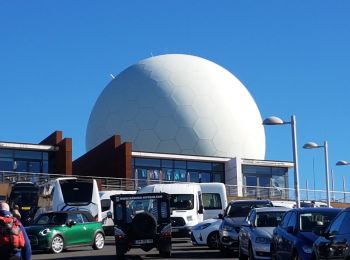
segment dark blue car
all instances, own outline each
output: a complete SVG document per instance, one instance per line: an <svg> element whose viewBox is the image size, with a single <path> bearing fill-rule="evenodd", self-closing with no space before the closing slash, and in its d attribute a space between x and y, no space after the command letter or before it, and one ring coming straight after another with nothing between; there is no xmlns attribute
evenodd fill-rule
<svg viewBox="0 0 350 260"><path fill-rule="evenodd" d="M306 260L311 259L313 244L322 230L326 229L331 222L342 209L330 208L297 208L287 212L278 226L274 229L271 244L271 251L272 259L301 259Z"/></svg>

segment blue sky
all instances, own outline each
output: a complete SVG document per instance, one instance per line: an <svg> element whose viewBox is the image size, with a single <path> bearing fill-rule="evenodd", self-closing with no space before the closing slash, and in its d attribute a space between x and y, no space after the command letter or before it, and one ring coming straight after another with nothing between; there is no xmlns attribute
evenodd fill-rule
<svg viewBox="0 0 350 260"><path fill-rule="evenodd" d="M103 89L111 80L110 74L116 74L140 60L155 55L170 53L183 53L195 55L208 59L228 69L247 87L260 109L262 118L275 115L289 121L291 115L296 114L299 157L300 185L305 188L305 180L309 179L309 187L325 188L323 149L305 150L301 148L304 143L314 141L320 144L327 139L329 147L329 163L334 172L336 190L341 190L341 176L346 175L350 186L350 167L335 167L337 160L350 160L349 90L350 64L350 0L301 1L265 0L191 1L60 1L1 1L0 6L0 88L1 92L0 113L1 117L0 140L33 143L38 142L55 130L63 130L64 136L73 138L73 157L77 158L85 152L85 132L89 115L96 99ZM271 126L266 128L266 159L292 161L291 127L287 126Z"/></svg>

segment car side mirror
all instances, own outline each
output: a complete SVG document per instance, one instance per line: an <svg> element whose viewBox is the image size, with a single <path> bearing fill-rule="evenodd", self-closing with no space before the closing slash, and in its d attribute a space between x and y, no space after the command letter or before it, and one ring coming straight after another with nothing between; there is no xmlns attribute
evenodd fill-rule
<svg viewBox="0 0 350 260"><path fill-rule="evenodd" d="M111 211L108 211L107 214L107 218L112 218L112 214Z"/></svg>
<svg viewBox="0 0 350 260"><path fill-rule="evenodd" d="M198 212L199 214L203 214L204 210L203 205L200 205L199 208Z"/></svg>
<svg viewBox="0 0 350 260"><path fill-rule="evenodd" d="M68 227L75 225L76 225L76 221L70 219L70 220L67 221L67 226L70 226Z"/></svg>
<svg viewBox="0 0 350 260"><path fill-rule="evenodd" d="M287 228L287 232L292 234L293 232L294 234L294 227L292 226L288 226Z"/></svg>

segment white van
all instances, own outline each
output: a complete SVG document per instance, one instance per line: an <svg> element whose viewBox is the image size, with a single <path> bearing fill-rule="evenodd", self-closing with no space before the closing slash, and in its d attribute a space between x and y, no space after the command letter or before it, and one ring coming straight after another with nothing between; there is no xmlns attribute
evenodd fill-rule
<svg viewBox="0 0 350 260"><path fill-rule="evenodd" d="M199 183L202 193L204 209L204 220L211 218L218 218L219 213L223 214L223 212L227 206L228 202L227 199L226 188L224 184L222 183Z"/></svg>
<svg viewBox="0 0 350 260"><path fill-rule="evenodd" d="M59 211L80 210L84 210L89 211L94 218L98 221L102 221L101 208L100 198L99 193L98 186L96 180L92 179L79 179L75 177L64 177L62 178L58 178L54 180L47 183L42 187L41 196L45 196L49 201L46 208L42 208L42 212L49 211Z"/></svg>
<svg viewBox="0 0 350 260"><path fill-rule="evenodd" d="M113 215L114 217L113 210L113 202L110 198L110 196L114 195L127 194L134 194L137 192L135 191L115 190L110 190L108 191L101 191L99 192L101 205L103 230L104 229L106 235L114 235L114 226ZM108 218L107 215L108 212L111 212L112 218Z"/></svg>
<svg viewBox="0 0 350 260"><path fill-rule="evenodd" d="M197 224L203 221L203 214L204 210L203 205L201 187L196 183L172 183L170 184L155 184L144 187L140 189L137 193L155 193L164 192L170 194L171 199L170 202L170 206L172 211L171 218L172 229L172 233L174 237L189 237L192 227Z"/></svg>

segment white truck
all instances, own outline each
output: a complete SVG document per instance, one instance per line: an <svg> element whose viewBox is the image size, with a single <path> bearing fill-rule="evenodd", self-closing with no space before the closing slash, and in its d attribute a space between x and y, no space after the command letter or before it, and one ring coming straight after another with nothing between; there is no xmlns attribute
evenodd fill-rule
<svg viewBox="0 0 350 260"><path fill-rule="evenodd" d="M222 183L212 182L214 183L199 183L202 193L204 209L204 220L212 218L218 218L219 213L223 214L224 211L227 206L228 203L226 189L225 185Z"/></svg>
<svg viewBox="0 0 350 260"><path fill-rule="evenodd" d="M170 194L170 207L172 212L171 215L172 233L173 237L189 237L192 227L197 224L203 221L204 205L203 207L202 193L200 185L196 183L172 183L168 184L154 184L146 186L140 189L137 193L157 193L164 192Z"/></svg>

